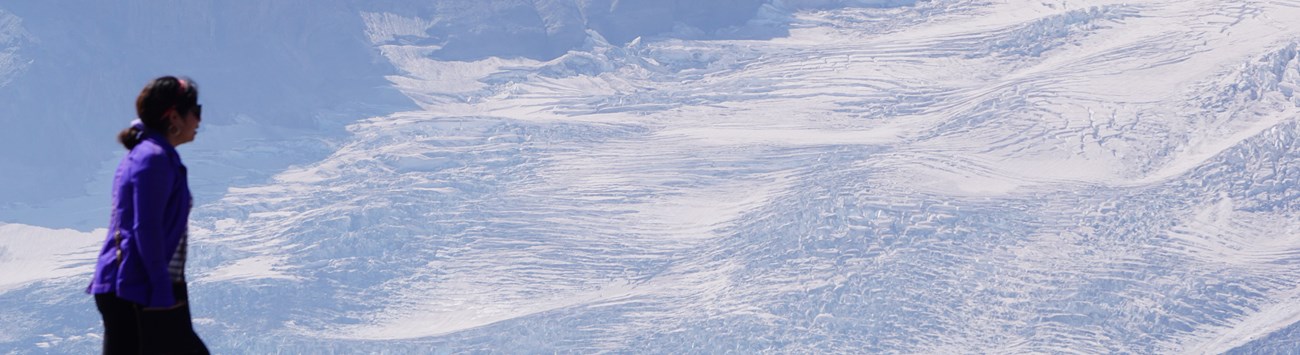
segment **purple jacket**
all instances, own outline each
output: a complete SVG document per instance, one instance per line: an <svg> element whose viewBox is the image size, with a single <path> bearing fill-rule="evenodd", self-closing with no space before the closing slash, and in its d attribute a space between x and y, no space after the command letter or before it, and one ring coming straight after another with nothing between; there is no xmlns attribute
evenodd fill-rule
<svg viewBox="0 0 1300 355"><path fill-rule="evenodd" d="M192 205L192 197L188 186L186 169L174 147L159 133L147 130L141 142L122 159L116 171L113 184L112 213L107 236L98 259L94 276L86 292L94 294L114 293L120 298L149 307L169 307L176 303L168 268L171 259L187 229L188 218Z"/></svg>

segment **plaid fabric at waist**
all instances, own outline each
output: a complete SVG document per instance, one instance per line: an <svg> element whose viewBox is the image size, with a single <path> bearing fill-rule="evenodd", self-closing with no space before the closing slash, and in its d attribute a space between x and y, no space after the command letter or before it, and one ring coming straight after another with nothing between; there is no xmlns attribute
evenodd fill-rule
<svg viewBox="0 0 1300 355"><path fill-rule="evenodd" d="M188 233L185 233L182 237L174 253L168 266L168 271L172 281L175 282L185 282L184 271L186 261L187 251Z"/></svg>

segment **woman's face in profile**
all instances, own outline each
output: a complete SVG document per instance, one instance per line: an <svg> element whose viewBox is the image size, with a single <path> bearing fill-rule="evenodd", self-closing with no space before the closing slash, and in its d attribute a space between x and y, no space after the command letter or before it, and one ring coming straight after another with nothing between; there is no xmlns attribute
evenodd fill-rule
<svg viewBox="0 0 1300 355"><path fill-rule="evenodd" d="M179 132L174 139L173 145L178 146L182 144L190 142L195 139L201 120L201 113L202 105L198 105L181 115L177 116L172 122L173 126L178 128Z"/></svg>

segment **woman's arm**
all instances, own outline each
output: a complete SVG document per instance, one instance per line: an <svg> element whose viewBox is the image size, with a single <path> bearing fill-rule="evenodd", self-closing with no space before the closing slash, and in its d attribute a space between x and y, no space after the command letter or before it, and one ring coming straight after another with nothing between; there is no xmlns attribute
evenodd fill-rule
<svg viewBox="0 0 1300 355"><path fill-rule="evenodd" d="M168 259L173 253L165 248L167 237L165 216L168 214L166 210L175 178L175 172L167 154L144 154L140 158L135 172L132 177L135 218L133 228L135 232L134 239L135 254L143 263L150 288L149 300L145 307L170 307L176 303L168 270Z"/></svg>

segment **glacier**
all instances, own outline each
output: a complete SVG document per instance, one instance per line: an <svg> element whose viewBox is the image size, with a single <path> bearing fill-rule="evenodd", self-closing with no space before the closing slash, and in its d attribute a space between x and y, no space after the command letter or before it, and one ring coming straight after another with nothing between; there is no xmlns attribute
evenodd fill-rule
<svg viewBox="0 0 1300 355"><path fill-rule="evenodd" d="M121 152L109 138L125 123L136 84L165 69L196 77L211 112L195 143L181 148L199 198L191 222L190 279L196 330L216 353L462 353L466 352L813 353L1293 353L1300 346L1300 1L742 0L709 1L494 0L490 1L292 1L264 4L185 1L166 6L130 0L114 5L21 3L0 5L0 117L5 173L0 211L0 353L85 353L99 350L99 318L84 290L101 237L109 172ZM58 147L31 156L23 150L65 132ZM84 80L71 97L45 96Z"/></svg>

